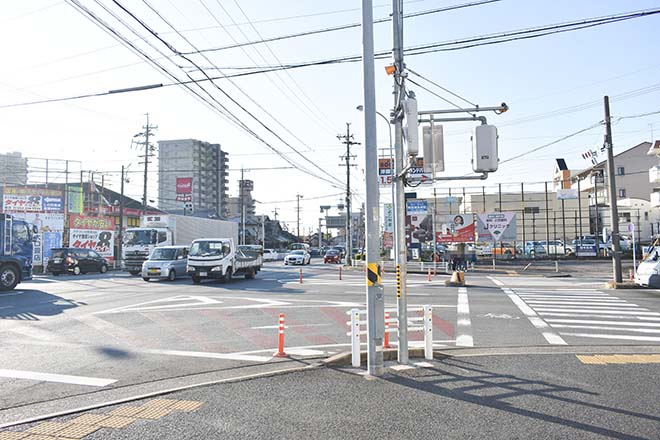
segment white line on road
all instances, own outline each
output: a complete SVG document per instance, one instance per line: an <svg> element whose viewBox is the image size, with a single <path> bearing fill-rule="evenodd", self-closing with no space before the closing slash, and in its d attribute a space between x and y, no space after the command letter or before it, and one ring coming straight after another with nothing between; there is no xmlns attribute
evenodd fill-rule
<svg viewBox="0 0 660 440"><path fill-rule="evenodd" d="M600 318L629 319L633 318L629 315L606 314L592 313L579 313L573 312L569 313L551 312L539 312L539 316L548 316L571 317L586 317L593 318L591 317ZM660 317L647 317L635 316L633 317L641 320L656 321L660 321Z"/></svg>
<svg viewBox="0 0 660 440"><path fill-rule="evenodd" d="M316 327L329 326L332 324L301 324L299 325L286 325L285 328L307 327ZM280 325L268 325L264 326L259 326L251 327L251 329L278 329Z"/></svg>
<svg viewBox="0 0 660 440"><path fill-rule="evenodd" d="M546 321L552 325L555 323L580 324L612 325L623 326L632 326L639 327L637 326L652 327L660 327L660 323L635 322L627 321L615 321L593 320L562 319L547 319Z"/></svg>
<svg viewBox="0 0 660 440"><path fill-rule="evenodd" d="M560 328L583 329L605 330L612 331L621 331L643 333L660 333L660 329L636 328L627 328L604 326L578 325L559 324L551 324L553 328Z"/></svg>
<svg viewBox="0 0 660 440"><path fill-rule="evenodd" d="M28 371L18 370L0 369L0 377L18 379L24 379L38 381L64 383L69 384L102 387L109 385L117 381L113 379L96 378L90 377L56 374Z"/></svg>
<svg viewBox="0 0 660 440"><path fill-rule="evenodd" d="M637 315L660 316L660 313L656 312L642 311L619 310L610 308L569 308L562 308L558 307L556 308L538 307L535 309L539 312L563 312L586 313L609 314L632 315ZM643 310L649 310L647 309L640 309Z"/></svg>
<svg viewBox="0 0 660 440"><path fill-rule="evenodd" d="M472 333L468 297L466 287L460 287L458 290L457 317L456 332L456 346L469 347L473 347L474 343Z"/></svg>
<svg viewBox="0 0 660 440"><path fill-rule="evenodd" d="M610 308L619 307L628 307L639 308L638 304L624 303L593 302L575 301L535 301L526 299L525 301L529 304L535 306L537 305L542 307L550 305L551 306L560 306L571 307L582 306ZM647 308L642 310L648 310Z"/></svg>
<svg viewBox="0 0 660 440"><path fill-rule="evenodd" d="M502 288L503 291L520 310L528 319L535 328L542 330L542 335L546 340L549 343L553 345L567 345L566 341L557 334L550 330L548 324L544 322L534 310L530 307L512 290L508 288ZM499 280L488 277L494 282L499 281ZM503 283L499 282L499 286L503 285Z"/></svg>
<svg viewBox="0 0 660 440"><path fill-rule="evenodd" d="M189 351L173 350L151 349L147 349L145 350L139 350L139 352L151 354L156 354L189 357L193 357L217 359L262 362L267 362L271 360L271 357L257 356L234 353L223 353L203 352Z"/></svg>
<svg viewBox="0 0 660 440"><path fill-rule="evenodd" d="M656 342L660 342L660 337L640 336L621 335L615 334L596 334L574 333L568 333L560 332L561 335L581 337L588 338L613 339L618 340L630 340L639 341Z"/></svg>

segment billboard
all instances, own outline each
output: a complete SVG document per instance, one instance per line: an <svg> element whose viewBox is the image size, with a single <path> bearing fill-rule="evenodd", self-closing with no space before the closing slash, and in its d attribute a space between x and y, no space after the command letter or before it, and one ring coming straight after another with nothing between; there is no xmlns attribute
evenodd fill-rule
<svg viewBox="0 0 660 440"><path fill-rule="evenodd" d="M558 189L556 195L557 196L557 200L567 200L578 199L578 193L577 189Z"/></svg>
<svg viewBox="0 0 660 440"><path fill-rule="evenodd" d="M460 243L475 242L475 230L476 230L473 218L473 214L467 214L447 215L441 216L440 221L436 226L436 240L440 243Z"/></svg>
<svg viewBox="0 0 660 440"><path fill-rule="evenodd" d="M407 200L406 203L406 216L412 215L416 215L427 214L428 210L428 202L424 200Z"/></svg>
<svg viewBox="0 0 660 440"><path fill-rule="evenodd" d="M62 212L63 208L63 195L62 191L43 188L19 187L5 187L3 195L3 210L6 212Z"/></svg>
<svg viewBox="0 0 660 440"><path fill-rule="evenodd" d="M384 231L389 232L393 232L394 228L394 213L393 204L389 203L384 203Z"/></svg>
<svg viewBox="0 0 660 440"><path fill-rule="evenodd" d="M392 184L393 167L394 163L393 159L388 157L389 158L378 158L378 170L379 182L381 186L386 186Z"/></svg>
<svg viewBox="0 0 660 440"><path fill-rule="evenodd" d="M480 241L491 241L495 242L504 241L516 241L516 214L513 212L496 212L494 213L487 213L477 214L477 228L478 236Z"/></svg>
<svg viewBox="0 0 660 440"><path fill-rule="evenodd" d="M33 266L39 266L46 265L51 253L51 248L62 247L62 241L64 225L64 214L58 213L20 213L14 215L36 226L38 232L34 235L33 250Z"/></svg>
<svg viewBox="0 0 660 440"><path fill-rule="evenodd" d="M88 217L77 215L71 215L69 222L69 243L70 247L89 249L93 249L102 256L113 261L114 253L114 234L115 230L114 219L111 217Z"/></svg>
<svg viewBox="0 0 660 440"><path fill-rule="evenodd" d="M192 201L192 177L176 177L176 201L187 202Z"/></svg>

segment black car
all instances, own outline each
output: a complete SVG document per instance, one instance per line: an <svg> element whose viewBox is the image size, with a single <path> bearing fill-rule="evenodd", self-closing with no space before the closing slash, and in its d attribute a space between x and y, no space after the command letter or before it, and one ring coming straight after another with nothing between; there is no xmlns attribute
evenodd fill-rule
<svg viewBox="0 0 660 440"><path fill-rule="evenodd" d="M90 272L96 272L105 273L108 269L108 263L106 259L93 250L74 248L54 248L48 261L47 267L47 271L56 276L65 273L72 273L76 275L83 274Z"/></svg>

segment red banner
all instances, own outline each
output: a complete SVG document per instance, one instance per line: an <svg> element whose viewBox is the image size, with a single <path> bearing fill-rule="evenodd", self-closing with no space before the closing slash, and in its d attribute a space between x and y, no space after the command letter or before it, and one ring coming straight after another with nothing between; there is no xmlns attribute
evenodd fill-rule
<svg viewBox="0 0 660 440"><path fill-rule="evenodd" d="M191 194L192 192L192 179L191 177L187 177L185 178L176 178L176 194Z"/></svg>

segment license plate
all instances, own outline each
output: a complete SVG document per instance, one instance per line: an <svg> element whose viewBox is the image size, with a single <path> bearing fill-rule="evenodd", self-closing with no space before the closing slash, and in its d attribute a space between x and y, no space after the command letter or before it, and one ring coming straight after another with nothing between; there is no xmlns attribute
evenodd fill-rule
<svg viewBox="0 0 660 440"><path fill-rule="evenodd" d="M61 263L62 260L59 258L54 258L53 261L55 263Z"/></svg>
<svg viewBox="0 0 660 440"><path fill-rule="evenodd" d="M151 273L158 273L159 271L158 269L152 268L148 270L150 274Z"/></svg>
<svg viewBox="0 0 660 440"><path fill-rule="evenodd" d="M199 275L202 276L206 276L209 274L206 272L199 272Z"/></svg>

